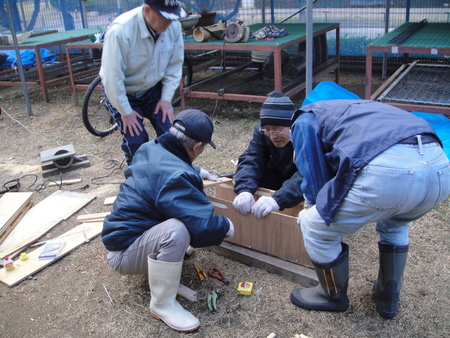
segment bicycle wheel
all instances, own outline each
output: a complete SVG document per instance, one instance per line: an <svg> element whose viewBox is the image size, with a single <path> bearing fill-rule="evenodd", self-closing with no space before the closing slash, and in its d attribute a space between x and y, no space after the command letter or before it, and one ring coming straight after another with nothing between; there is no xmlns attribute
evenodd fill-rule
<svg viewBox="0 0 450 338"><path fill-rule="evenodd" d="M103 91L96 87L101 86L101 79L99 75L92 81L85 94L82 109L82 114L83 122L88 131L95 136L104 137L114 132L118 127L107 108L104 102L104 98Z"/></svg>
<svg viewBox="0 0 450 338"><path fill-rule="evenodd" d="M193 76L193 72L192 65L189 59L185 56L183 66L183 70L182 74L183 84L184 87L191 85ZM181 102L180 92L178 87L174 95L174 97L172 101L172 106L174 107L178 106Z"/></svg>

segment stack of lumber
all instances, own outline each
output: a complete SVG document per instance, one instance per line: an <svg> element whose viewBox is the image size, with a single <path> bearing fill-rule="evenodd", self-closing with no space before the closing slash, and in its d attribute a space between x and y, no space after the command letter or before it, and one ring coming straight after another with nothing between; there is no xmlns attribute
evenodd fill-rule
<svg viewBox="0 0 450 338"><path fill-rule="evenodd" d="M27 211L23 217L3 240L0 244L0 259L6 255L10 256L20 250L32 243L52 229L63 220L65 220L79 210L96 197L95 195L83 194L81 193L58 190L35 205L34 207ZM14 192L11 194L19 194L19 192ZM1 206L0 209L3 213L3 208ZM6 198L2 197L0 201Z"/></svg>

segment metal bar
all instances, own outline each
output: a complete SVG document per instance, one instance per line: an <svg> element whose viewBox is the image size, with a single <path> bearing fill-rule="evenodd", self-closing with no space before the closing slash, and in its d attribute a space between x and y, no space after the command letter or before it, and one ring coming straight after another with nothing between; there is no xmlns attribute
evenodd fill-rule
<svg viewBox="0 0 450 338"><path fill-rule="evenodd" d="M307 6L304 6L292 14L280 21L277 23L283 23L288 20L295 16L296 15L300 13L306 9L307 9ZM314 3L318 0L313 0L312 3Z"/></svg>
<svg viewBox="0 0 450 338"><path fill-rule="evenodd" d="M18 46L18 42L15 29L13 20L11 14L12 13L9 0L7 0L6 3L7 12L8 16L8 19L13 40L14 43L14 47L18 64L19 72L21 80L22 88L24 94L26 105L28 111L28 115L33 116L30 102L24 73L20 53Z"/></svg>

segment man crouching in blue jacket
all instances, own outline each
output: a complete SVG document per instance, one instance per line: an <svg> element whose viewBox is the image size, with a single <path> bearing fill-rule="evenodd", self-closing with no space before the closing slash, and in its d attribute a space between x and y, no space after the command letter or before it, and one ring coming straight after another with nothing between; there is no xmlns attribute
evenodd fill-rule
<svg viewBox="0 0 450 338"><path fill-rule="evenodd" d="M111 213L105 219L102 234L102 240L108 252L107 261L112 268L122 274L148 274L151 295L150 310L152 316L163 321L174 330L186 332L198 329L200 325L199 320L176 301L176 297L181 275L183 259L188 246L201 247L221 244L225 237L231 237L234 233L233 223L225 216L213 214L214 209L203 190L203 181L198 167L194 167L192 163L204 150L208 143L215 149L215 145L211 140L214 128L211 119L200 110L185 110L178 114L170 130L156 139L142 145L135 154L131 165L125 171L126 181L122 183Z"/></svg>

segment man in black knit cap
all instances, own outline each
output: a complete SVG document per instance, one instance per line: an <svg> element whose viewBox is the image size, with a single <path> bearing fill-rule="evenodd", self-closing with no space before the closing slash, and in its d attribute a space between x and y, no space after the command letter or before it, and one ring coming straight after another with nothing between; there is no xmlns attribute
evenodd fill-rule
<svg viewBox="0 0 450 338"><path fill-rule="evenodd" d="M255 127L252 140L244 153L240 156L235 176L235 186L234 190L237 195L233 202L233 206L243 214L247 214L251 211L256 217L261 218L273 211L295 206L304 200L300 187L303 178L298 171L293 160L293 148L290 138L291 117L296 112L296 107L287 95L277 92L271 92L263 104L260 113L260 123ZM272 197L262 196L255 202L253 195L259 187L276 190Z"/></svg>

